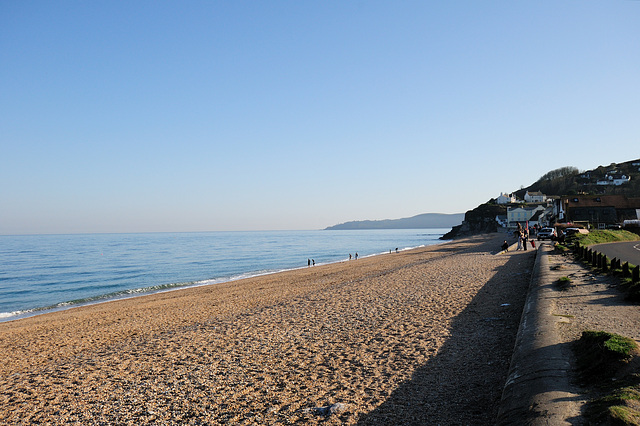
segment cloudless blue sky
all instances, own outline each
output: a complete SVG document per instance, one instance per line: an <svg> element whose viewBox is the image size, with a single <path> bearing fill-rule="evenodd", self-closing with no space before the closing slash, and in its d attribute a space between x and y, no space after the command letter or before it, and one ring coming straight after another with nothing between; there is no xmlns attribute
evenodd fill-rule
<svg viewBox="0 0 640 426"><path fill-rule="evenodd" d="M0 234L41 233L315 229L351 220L398 218L429 212L462 213L500 194L528 186L549 170L569 165L583 170L640 157L640 0L449 1L24 1L0 1Z"/></svg>

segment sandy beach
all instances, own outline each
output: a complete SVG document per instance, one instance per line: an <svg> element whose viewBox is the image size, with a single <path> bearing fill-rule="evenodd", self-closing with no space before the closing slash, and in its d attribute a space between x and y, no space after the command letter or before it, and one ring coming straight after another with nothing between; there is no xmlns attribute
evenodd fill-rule
<svg viewBox="0 0 640 426"><path fill-rule="evenodd" d="M219 284L88 306L0 324L0 419L7 424L286 424L492 424L495 420L534 260L533 251L496 255L504 235L491 234L418 249Z"/></svg>

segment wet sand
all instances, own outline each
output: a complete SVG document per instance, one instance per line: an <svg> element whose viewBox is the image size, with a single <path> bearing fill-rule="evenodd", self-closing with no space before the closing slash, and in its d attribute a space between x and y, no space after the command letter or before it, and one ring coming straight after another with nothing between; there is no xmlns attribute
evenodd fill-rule
<svg viewBox="0 0 640 426"><path fill-rule="evenodd" d="M496 255L504 236L491 234L418 249L219 284L94 305L0 324L0 418L8 424L50 423L117 424L491 424L495 420L533 264L533 251Z"/></svg>

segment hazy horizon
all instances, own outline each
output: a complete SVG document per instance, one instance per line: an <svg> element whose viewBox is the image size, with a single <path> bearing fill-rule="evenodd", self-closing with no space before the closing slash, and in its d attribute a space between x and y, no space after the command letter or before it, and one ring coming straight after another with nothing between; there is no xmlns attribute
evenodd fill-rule
<svg viewBox="0 0 640 426"><path fill-rule="evenodd" d="M112 232L108 231L102 232L80 232L58 233L54 232L48 233L14 233L0 234L0 236L25 236L50 235L101 234L135 234L158 233L197 233L220 232L272 232L321 231L330 230L326 228L338 225L354 222L378 222L399 220L403 219L407 219L424 214L464 215L467 212L451 213L423 213L409 217L376 219L372 220L366 219L359 219L332 224L322 228L306 229L247 229L225 230L197 230L175 231L141 231L119 232ZM389 228L388 230L411 229L445 229L441 227L432 227L428 228ZM363 229L341 229L346 231L357 230L385 230L386 228L367 228Z"/></svg>

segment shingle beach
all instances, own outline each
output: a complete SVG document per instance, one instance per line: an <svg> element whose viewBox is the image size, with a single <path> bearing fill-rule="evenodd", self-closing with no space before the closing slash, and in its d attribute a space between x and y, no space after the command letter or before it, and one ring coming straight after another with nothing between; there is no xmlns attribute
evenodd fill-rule
<svg viewBox="0 0 640 426"><path fill-rule="evenodd" d="M0 324L0 419L7 424L294 424L491 424L495 421L533 265L533 251L496 255L505 236L494 233L417 249L235 281L76 308Z"/></svg>

